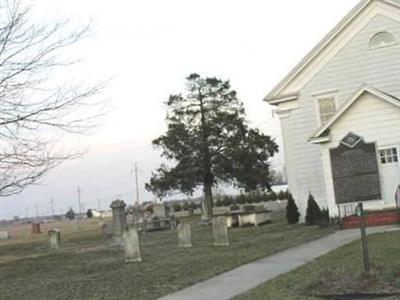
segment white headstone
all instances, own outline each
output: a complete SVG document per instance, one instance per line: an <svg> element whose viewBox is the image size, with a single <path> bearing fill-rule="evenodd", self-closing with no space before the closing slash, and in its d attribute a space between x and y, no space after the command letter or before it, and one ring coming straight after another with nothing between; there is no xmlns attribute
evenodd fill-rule
<svg viewBox="0 0 400 300"><path fill-rule="evenodd" d="M177 227L178 243L178 247L187 248L188 248L192 247L191 234L192 236L191 228L191 224L187 222L181 222Z"/></svg>
<svg viewBox="0 0 400 300"><path fill-rule="evenodd" d="M0 240L8 240L10 237L9 232L6 230L2 230L4 231L0 231Z"/></svg>
<svg viewBox="0 0 400 300"><path fill-rule="evenodd" d="M137 229L134 225L130 225L127 230L123 234L125 250L125 261L128 262L140 262L142 261L140 248L140 244L139 235Z"/></svg>
<svg viewBox="0 0 400 300"><path fill-rule="evenodd" d="M212 223L213 227L214 243L215 246L229 246L228 231L227 222L227 218L224 216L219 216L214 218Z"/></svg>
<svg viewBox="0 0 400 300"><path fill-rule="evenodd" d="M48 231L50 246L51 248L55 249L59 249L60 247L61 236L60 231L59 229L52 229Z"/></svg>

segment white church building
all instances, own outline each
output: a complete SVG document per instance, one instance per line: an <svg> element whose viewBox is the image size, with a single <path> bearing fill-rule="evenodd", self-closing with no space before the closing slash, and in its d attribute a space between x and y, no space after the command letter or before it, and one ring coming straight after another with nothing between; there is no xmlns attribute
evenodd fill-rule
<svg viewBox="0 0 400 300"><path fill-rule="evenodd" d="M276 112L280 119L284 144L286 167L289 187L304 219L309 192L313 194L321 208L329 208L331 216L342 216L359 202L363 202L367 209L383 209L396 207L395 193L400 184L400 0L362 0L266 97L265 101L277 107Z"/></svg>

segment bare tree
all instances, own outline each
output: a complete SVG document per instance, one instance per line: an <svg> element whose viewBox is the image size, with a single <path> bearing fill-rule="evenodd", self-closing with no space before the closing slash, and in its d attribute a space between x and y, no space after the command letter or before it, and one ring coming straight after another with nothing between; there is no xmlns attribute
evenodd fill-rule
<svg viewBox="0 0 400 300"><path fill-rule="evenodd" d="M81 84L57 85L53 76L77 61L66 61L60 58L64 49L78 42L88 34L89 26L78 29L69 30L71 23L67 20L59 20L55 22L37 24L32 19L32 12L30 8L23 7L19 0L0 0L0 198L21 192L24 188L35 183L51 169L68 159L77 158L81 153L77 150L63 150L59 143L65 135L74 134L89 134L93 128L99 125L100 117L105 114L106 101L100 101L95 99L104 84L97 84L93 86L85 86Z"/></svg>

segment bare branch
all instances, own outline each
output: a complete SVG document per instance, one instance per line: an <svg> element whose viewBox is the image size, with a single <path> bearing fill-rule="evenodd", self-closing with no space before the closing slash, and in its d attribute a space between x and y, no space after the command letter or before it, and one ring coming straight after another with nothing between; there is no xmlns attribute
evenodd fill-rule
<svg viewBox="0 0 400 300"><path fill-rule="evenodd" d="M88 35L90 29L89 25L73 31L66 30L70 25L68 20L60 20L55 22L36 24L32 22L30 16L31 10L22 6L19 0L0 0L0 172L0 197L8 196L22 191L25 187L34 184L50 170L67 160L82 156L82 151L66 151L59 147L60 135L77 134L90 134L94 128L98 128L102 118L108 111L108 101L96 99L105 87L104 82L89 86L81 84L74 84L59 86L51 83L54 73L77 62L77 60L71 61L60 60L61 52L66 48L78 42Z"/></svg>

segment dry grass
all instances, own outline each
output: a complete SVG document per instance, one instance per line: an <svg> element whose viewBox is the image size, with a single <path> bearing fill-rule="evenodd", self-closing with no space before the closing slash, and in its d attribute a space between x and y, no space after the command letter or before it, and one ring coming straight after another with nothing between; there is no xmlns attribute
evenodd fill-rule
<svg viewBox="0 0 400 300"><path fill-rule="evenodd" d="M213 247L213 238L210 226L193 226L193 248L187 249L178 248L176 232L170 231L153 232L141 237L143 262L139 264L125 264L123 250L111 245L110 241L105 239L100 232L84 235L73 233L68 239L62 238L62 249L57 251L49 249L47 241L37 240L27 243L0 245L0 257L10 255L19 256L20 259L6 262L0 265L0 291L1 299L129 299L142 300L153 299L181 289L231 269L290 247L299 245L330 233L331 229L322 229L300 225L288 226L283 218L267 226L230 229L229 234L231 247Z"/></svg>

